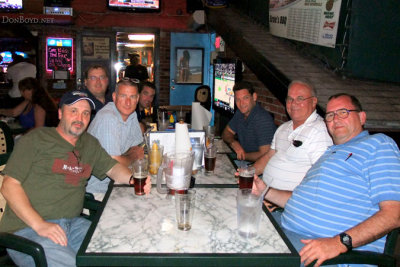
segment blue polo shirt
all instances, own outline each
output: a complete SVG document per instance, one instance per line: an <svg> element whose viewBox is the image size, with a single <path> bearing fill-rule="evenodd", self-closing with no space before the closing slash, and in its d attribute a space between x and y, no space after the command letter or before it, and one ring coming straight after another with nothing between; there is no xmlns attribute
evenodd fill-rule
<svg viewBox="0 0 400 267"><path fill-rule="evenodd" d="M245 119L243 114L238 109L231 120L228 125L238 136L238 140L241 146L242 146L246 153L258 151L260 146L267 145L271 144L276 128L272 117L269 112L262 107L257 103L255 107L251 111L248 117Z"/></svg>

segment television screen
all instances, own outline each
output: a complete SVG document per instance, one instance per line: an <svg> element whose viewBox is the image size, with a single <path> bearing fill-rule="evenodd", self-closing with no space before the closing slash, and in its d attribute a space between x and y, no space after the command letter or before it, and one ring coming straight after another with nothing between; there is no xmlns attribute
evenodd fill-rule
<svg viewBox="0 0 400 267"><path fill-rule="evenodd" d="M22 10L23 6L23 0L0 0L0 10L15 11Z"/></svg>
<svg viewBox="0 0 400 267"><path fill-rule="evenodd" d="M12 57L12 53L9 51L2 51L4 52L0 52L1 58L2 56L2 61L0 61L0 65L9 64L13 61ZM28 58L27 54L23 52L16 51L15 54L19 55L25 58Z"/></svg>
<svg viewBox="0 0 400 267"><path fill-rule="evenodd" d="M239 81L241 76L241 63L236 60L225 60L222 62L217 60L214 64L214 99L213 104L215 108L232 113L234 113L235 109L233 87L236 81Z"/></svg>
<svg viewBox="0 0 400 267"><path fill-rule="evenodd" d="M162 0L107 0L109 10L110 9L112 9L122 11L126 11L145 12L159 12L160 10L160 1Z"/></svg>

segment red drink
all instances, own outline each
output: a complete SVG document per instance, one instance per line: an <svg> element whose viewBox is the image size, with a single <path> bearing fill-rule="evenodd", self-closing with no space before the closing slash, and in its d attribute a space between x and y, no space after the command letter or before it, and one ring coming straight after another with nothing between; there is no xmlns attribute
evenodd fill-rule
<svg viewBox="0 0 400 267"><path fill-rule="evenodd" d="M254 176L239 176L239 188L242 189L252 189L253 182L254 178Z"/></svg>
<svg viewBox="0 0 400 267"><path fill-rule="evenodd" d="M143 195L145 194L144 190L144 186L146 181L147 176L142 176L134 174L134 184L135 194L138 195Z"/></svg>
<svg viewBox="0 0 400 267"><path fill-rule="evenodd" d="M215 168L216 161L216 157L206 157L205 155L205 171L208 172L213 172Z"/></svg>

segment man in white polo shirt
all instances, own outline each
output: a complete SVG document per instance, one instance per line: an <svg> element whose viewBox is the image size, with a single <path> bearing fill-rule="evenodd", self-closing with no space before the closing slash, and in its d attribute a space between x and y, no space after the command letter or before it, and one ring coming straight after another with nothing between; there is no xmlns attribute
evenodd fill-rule
<svg viewBox="0 0 400 267"><path fill-rule="evenodd" d="M275 133L269 152L259 159L254 164L257 174L263 173L263 180L273 188L292 191L301 181L311 166L315 163L328 147L332 145L332 140L327 131L323 118L316 113L316 109L317 99L313 88L310 84L295 80L289 85L288 94L286 100L286 109L292 120L285 123L280 126Z"/></svg>

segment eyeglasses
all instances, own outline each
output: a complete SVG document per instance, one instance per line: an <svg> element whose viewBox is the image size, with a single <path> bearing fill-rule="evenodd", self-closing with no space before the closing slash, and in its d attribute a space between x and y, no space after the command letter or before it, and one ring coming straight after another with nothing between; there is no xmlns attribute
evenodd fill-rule
<svg viewBox="0 0 400 267"><path fill-rule="evenodd" d="M325 121L328 122L332 122L336 114L340 119L345 119L349 116L350 112L360 112L360 110L350 110L343 108L335 111L329 112L328 111L325 115Z"/></svg>
<svg viewBox="0 0 400 267"><path fill-rule="evenodd" d="M121 78L119 81L119 82L123 81L127 81L137 84L141 83L140 82L140 80L135 78L123 77L125 78Z"/></svg>
<svg viewBox="0 0 400 267"><path fill-rule="evenodd" d="M101 76L90 76L87 78L91 81L95 81L99 80L104 81L102 80L107 80L108 78L108 77L103 75Z"/></svg>
<svg viewBox="0 0 400 267"><path fill-rule="evenodd" d="M314 97L315 96L312 96L305 98L301 96L298 97L294 99L294 98L287 96L286 98L286 102L288 103L292 103L293 101L297 104L300 104L304 102L304 101Z"/></svg>

